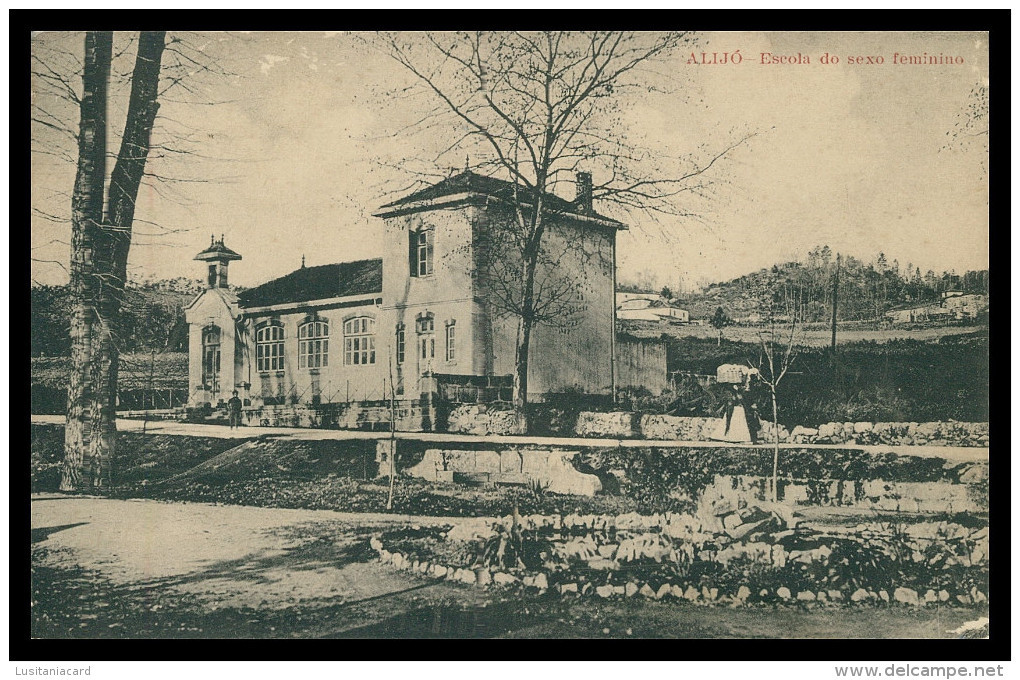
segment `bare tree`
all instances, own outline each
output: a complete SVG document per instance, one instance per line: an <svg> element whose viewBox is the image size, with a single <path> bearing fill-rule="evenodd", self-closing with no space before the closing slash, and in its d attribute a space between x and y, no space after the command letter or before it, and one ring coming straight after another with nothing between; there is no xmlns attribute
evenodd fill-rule
<svg viewBox="0 0 1020 680"><path fill-rule="evenodd" d="M620 124L619 106L631 91L649 91L649 72L682 46L693 42L694 36L684 33L576 32L465 32L380 35L381 48L413 75L415 95L425 92L435 106L427 110L411 128L450 139L440 156L474 150L481 159L476 166L512 184L507 221L493 237L490 277L495 281L495 305L518 321L513 400L519 430L525 430L530 346L534 325L563 320L577 304L579 282L543 276L543 271L555 271L562 254L548 240L550 222L569 207L555 197L555 190L573 178L578 170L585 170L601 179L591 187L591 199L611 202L620 210L656 217L690 217L695 214L681 200L685 194L704 193L709 183L701 176L746 137L718 151L671 159L639 147ZM587 248L585 256L599 257L599 248ZM678 169L664 174L659 168L669 165Z"/></svg>
<svg viewBox="0 0 1020 680"><path fill-rule="evenodd" d="M64 459L60 489L75 490L82 486L86 459L89 464L89 483L100 487L109 474L109 463L114 451L118 350L114 341L125 282L135 202L149 149L149 140L158 106L157 99L160 68L165 42L165 32L143 32L139 35L127 114L119 152L107 187L106 164L109 89L113 56L113 34L109 32L87 32L85 38L81 98L66 78L37 58L38 73L45 73L49 82L60 85L69 98L77 101L80 112L77 173L72 199L71 286L74 301L71 327L72 365L69 383ZM59 118L37 104L35 122L46 121L55 129Z"/></svg>
<svg viewBox="0 0 1020 680"><path fill-rule="evenodd" d="M799 352L797 342L798 318L795 306L788 304L776 307L780 300L774 279L765 283L759 292L764 326L758 330L759 346L759 355L756 362L748 361L750 368L756 368L761 382L768 388L772 414L772 431L773 455L769 494L771 501L776 502L778 498L778 473L780 428L778 420L778 388L783 379L787 375Z"/></svg>
<svg viewBox="0 0 1020 680"><path fill-rule="evenodd" d="M109 478L115 443L115 412L122 334L121 319L135 222L156 227L155 235L181 231L135 216L139 188L144 184L164 198L170 196L176 183L209 181L167 176L166 171L147 169L147 161L189 158L211 160L197 151L194 137L169 118L159 116L160 101L171 101L179 90L194 95L202 74L222 75L227 72L181 35L169 36L163 31L141 32L115 41L112 32L87 32L84 36L84 60L62 46L70 36L58 33L46 41L47 33L33 43L33 153L75 161L77 174L72 194L52 189L49 198L71 197L70 279L73 311L70 326L72 363L69 385L61 490L103 485ZM114 99L127 104L112 172L107 174L109 110ZM34 205L34 216L62 225L68 221L56 207L53 213ZM120 58L134 49L133 67L122 72L117 67ZM79 110L77 132L67 122L72 109ZM161 122L161 142L152 145L151 136ZM76 151L67 147L67 142L76 143Z"/></svg>

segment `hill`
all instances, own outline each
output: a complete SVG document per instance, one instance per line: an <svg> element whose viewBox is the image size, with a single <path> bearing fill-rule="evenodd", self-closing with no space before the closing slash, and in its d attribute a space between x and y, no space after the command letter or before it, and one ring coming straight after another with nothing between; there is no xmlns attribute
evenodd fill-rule
<svg viewBox="0 0 1020 680"><path fill-rule="evenodd" d="M904 268L895 259L890 263L881 252L870 263L850 256L835 256L826 245L811 250L803 261L782 263L724 282L710 284L698 292L683 296L680 304L690 311L691 319L710 319L720 306L728 317L738 321L752 318L770 304L780 314L794 314L804 322L825 322L831 318L832 299L838 268L837 315L838 321L861 321L879 319L887 311L895 306L936 302L944 291L957 290L967 293L988 294L988 270L968 271L961 275L951 272L936 273L930 270L924 274L910 263Z"/></svg>

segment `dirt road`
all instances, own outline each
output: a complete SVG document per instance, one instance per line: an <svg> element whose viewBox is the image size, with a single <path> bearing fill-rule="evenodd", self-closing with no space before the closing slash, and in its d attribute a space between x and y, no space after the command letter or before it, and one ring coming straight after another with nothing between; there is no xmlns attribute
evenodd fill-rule
<svg viewBox="0 0 1020 680"><path fill-rule="evenodd" d="M369 535L386 527L429 523L450 524L464 520L201 504L122 500L50 494L32 496L33 581L33 635L37 637L807 637L940 637L980 614L968 609L910 610L774 610L707 608L667 602L561 600L554 597L525 597L418 579L380 564L367 546Z"/></svg>

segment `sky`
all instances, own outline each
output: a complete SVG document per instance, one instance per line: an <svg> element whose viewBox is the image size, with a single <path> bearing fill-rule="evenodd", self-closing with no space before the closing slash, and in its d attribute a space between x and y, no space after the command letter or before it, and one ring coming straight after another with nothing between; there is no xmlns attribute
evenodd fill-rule
<svg viewBox="0 0 1020 680"><path fill-rule="evenodd" d="M694 56L740 52L741 63L692 64L691 50L681 50L649 77L659 89L620 100L620 123L629 135L663 154L712 153L747 135L753 135L711 167L709 194L689 199L693 218L635 219L618 238L618 278L686 289L803 257L816 244L871 261L881 250L888 260L936 271L988 268L987 135L962 138L947 148L948 134L960 124L974 87L988 86L987 35L978 33L723 33L700 33ZM428 158L446 141L441 130L415 135L400 132L432 103L419 96L394 96L410 79L400 65L367 45L362 35L340 32L286 33L191 34L183 36L218 72L194 74L189 90L172 89L164 96L152 142L197 153L151 155L148 170L168 179L145 184L140 191L129 268L133 278L202 277L202 267L191 258L219 235L245 259L231 265L231 283L251 287L301 266L380 256L381 221L371 213L412 184L409 157ZM41 152L32 157L32 279L40 283L66 283L73 162ZM52 63L72 63L52 56L60 51L81 54L82 34L43 33L35 37L33 52ZM957 56L962 63L939 65L893 64L894 54ZM75 122L75 109L34 88L33 100ZM128 71L134 53L125 36L118 35L114 71ZM66 146L65 137L40 127L34 145L42 150ZM122 123L124 84L114 82L110 128ZM762 53L786 57L811 63L762 64ZM839 57L840 63L820 63L825 53Z"/></svg>

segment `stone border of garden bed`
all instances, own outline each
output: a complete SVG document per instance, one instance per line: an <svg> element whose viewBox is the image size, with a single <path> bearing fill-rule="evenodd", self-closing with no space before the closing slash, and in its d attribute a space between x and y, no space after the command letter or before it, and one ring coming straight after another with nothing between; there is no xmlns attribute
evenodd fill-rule
<svg viewBox="0 0 1020 680"><path fill-rule="evenodd" d="M552 592L562 596L568 595L597 597L603 599L640 597L651 600L671 599L706 606L770 606L795 604L809 607L845 605L849 602L857 604L897 604L916 607L935 605L969 606L987 601L987 595L973 586L969 593L958 593L954 596L944 589L937 592L929 588L923 595L912 589L904 587L895 588L892 594L884 589L877 591L858 588L848 596L838 590L800 591L795 594L785 587L778 587L774 594L765 589L759 591L757 598L752 598L753 592L744 584L733 593L720 593L718 588L686 586L665 583L656 588L647 583L639 584L633 580L623 584L594 586L591 582L573 582L558 584L552 589L545 573L518 576L504 571L492 571L487 568L472 569L439 564L417 559L410 555L386 550L380 538L377 534L369 539L370 547L377 553L381 562L418 576L449 581L482 588L494 586L518 586L531 589L540 596Z"/></svg>

